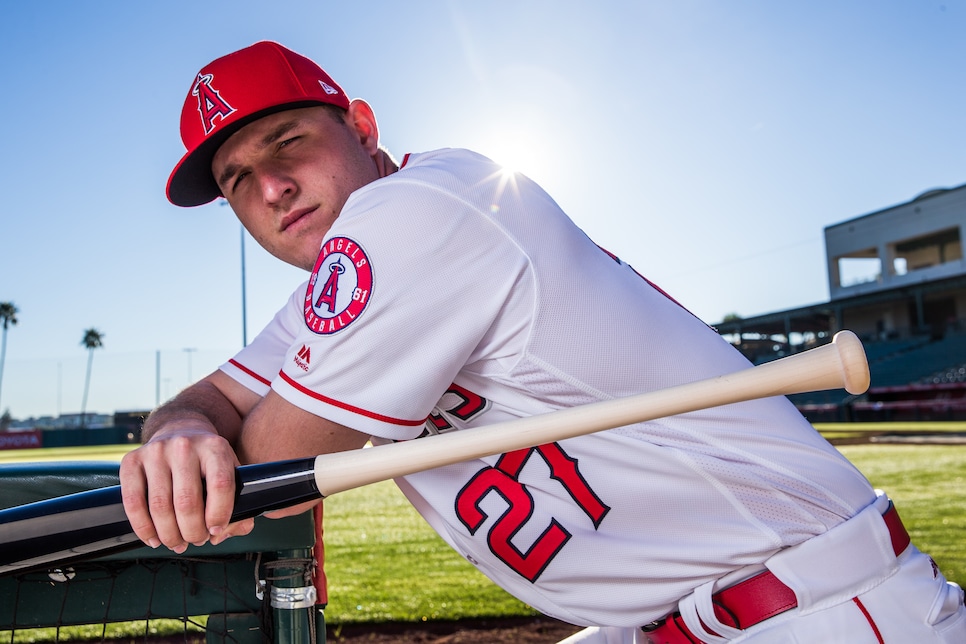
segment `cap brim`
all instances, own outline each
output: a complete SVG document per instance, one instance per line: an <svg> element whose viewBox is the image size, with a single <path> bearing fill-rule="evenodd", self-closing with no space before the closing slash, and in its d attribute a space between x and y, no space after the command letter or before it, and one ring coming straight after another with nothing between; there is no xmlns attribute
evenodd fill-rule
<svg viewBox="0 0 966 644"><path fill-rule="evenodd" d="M213 176L211 165L214 156L223 143L242 127L258 119L271 114L288 110L327 104L320 101L301 101L271 107L261 110L235 122L209 137L194 150L185 154L176 166L169 177L166 189L167 198L174 205L188 207L203 205L223 196Z"/></svg>

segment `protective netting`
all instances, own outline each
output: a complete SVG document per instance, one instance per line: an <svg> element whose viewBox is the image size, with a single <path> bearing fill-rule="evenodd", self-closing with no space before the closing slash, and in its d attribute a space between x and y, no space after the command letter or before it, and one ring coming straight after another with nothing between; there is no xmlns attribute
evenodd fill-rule
<svg viewBox="0 0 966 644"><path fill-rule="evenodd" d="M0 575L0 644L87 640L164 641L315 643L325 641L324 617L320 611L325 602L321 507L314 511L276 521L257 517L252 533L215 546L191 547L181 556L162 548L155 550L145 547L82 562L36 571L29 569ZM0 466L0 509L117 483L117 464L59 463ZM0 540L4 536L0 520Z"/></svg>
<svg viewBox="0 0 966 644"><path fill-rule="evenodd" d="M278 578L271 570L283 569L285 579L311 577L311 559L268 560L268 567L259 565L261 555L250 554L229 557L185 557L89 562L49 571L33 572L0 578L0 640L12 643L31 641L74 641L81 637L99 639L156 640L160 634L188 641L199 640L233 642L274 641L273 612L270 604L271 588ZM100 633L84 629L84 636L68 626L98 624ZM53 629L38 634L37 628Z"/></svg>

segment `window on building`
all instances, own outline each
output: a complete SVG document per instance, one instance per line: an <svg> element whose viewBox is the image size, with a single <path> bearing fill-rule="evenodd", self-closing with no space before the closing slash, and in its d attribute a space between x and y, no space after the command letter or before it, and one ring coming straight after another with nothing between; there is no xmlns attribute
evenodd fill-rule
<svg viewBox="0 0 966 644"><path fill-rule="evenodd" d="M839 283L841 287L848 287L880 280L882 275L882 267L880 258L876 255L876 249L872 248L853 253L847 256L837 258L838 265Z"/></svg>
<svg viewBox="0 0 966 644"><path fill-rule="evenodd" d="M894 246L894 254L897 260L904 259L906 271L914 271L963 259L963 254L959 228L955 227L918 237L896 242Z"/></svg>

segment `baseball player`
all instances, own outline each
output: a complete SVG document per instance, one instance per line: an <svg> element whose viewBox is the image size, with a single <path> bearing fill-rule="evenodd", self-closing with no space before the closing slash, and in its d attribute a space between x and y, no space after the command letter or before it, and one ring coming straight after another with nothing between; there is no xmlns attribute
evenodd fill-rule
<svg viewBox="0 0 966 644"><path fill-rule="evenodd" d="M223 196L256 240L279 259L308 270L310 276L254 341L210 375L156 410L144 425L146 443L121 462L125 509L140 539L181 552L191 543L218 542L251 529L251 520L230 525L234 465L360 448L367 442L406 441L685 383L743 369L749 363L720 336L625 263L595 245L539 186L468 150L446 149L406 155L398 162L380 146L378 124L368 103L352 99L315 63L275 43L261 42L208 63L193 79L182 110L181 132L187 151L170 176L166 194L175 205L196 206ZM547 615L587 628L568 642L966 642L966 612L960 587L946 581L928 556L915 549L892 504L810 426L785 398L769 398L652 421L406 476L396 482L422 516L451 546L498 585Z"/></svg>

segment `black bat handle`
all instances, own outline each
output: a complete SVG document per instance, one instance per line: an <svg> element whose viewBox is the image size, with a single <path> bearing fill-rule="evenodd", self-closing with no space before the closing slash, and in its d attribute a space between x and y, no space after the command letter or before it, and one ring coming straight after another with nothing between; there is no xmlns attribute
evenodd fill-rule
<svg viewBox="0 0 966 644"><path fill-rule="evenodd" d="M317 486L314 474L315 457L310 458L241 466L236 469L236 496L234 508L231 518L232 522L257 516L267 512L292 506L303 502L317 500L322 498Z"/></svg>
<svg viewBox="0 0 966 644"><path fill-rule="evenodd" d="M53 568L70 562L98 557L139 547L143 544L135 535L123 509L120 486L110 486L0 510L0 575L20 571ZM292 460L236 467L236 499L231 521L237 521L304 502L322 498L314 479L314 458Z"/></svg>

